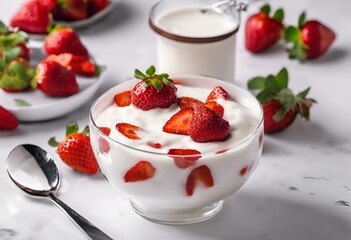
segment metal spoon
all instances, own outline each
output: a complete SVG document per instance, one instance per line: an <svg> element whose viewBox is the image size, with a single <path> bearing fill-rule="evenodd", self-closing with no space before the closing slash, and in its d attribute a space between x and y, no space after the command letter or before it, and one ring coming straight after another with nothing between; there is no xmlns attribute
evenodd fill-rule
<svg viewBox="0 0 351 240"><path fill-rule="evenodd" d="M26 144L18 146L12 150L7 159L7 163L6 164L8 173L13 182L22 190L31 195L41 197L46 197L58 205L80 228L90 239L97 240L110 240L112 239L91 223L68 206L63 202L54 196L54 193L58 187L60 181L58 169L52 157L44 150L36 145Z"/></svg>

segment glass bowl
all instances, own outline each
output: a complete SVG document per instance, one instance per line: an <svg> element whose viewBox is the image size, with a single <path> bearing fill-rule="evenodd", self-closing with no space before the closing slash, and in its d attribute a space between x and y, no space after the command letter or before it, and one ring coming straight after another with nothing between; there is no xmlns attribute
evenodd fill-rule
<svg viewBox="0 0 351 240"><path fill-rule="evenodd" d="M205 143L212 149L197 155L173 155L156 150L147 150L134 147L126 141L118 141L104 134L95 120L104 109L114 104L114 96L118 93L129 90L136 84L137 80L133 80L117 85L100 96L93 104L90 110L90 136L92 147L102 173L113 187L128 197L134 210L143 217L155 222L167 224L186 224L198 222L208 219L215 215L221 208L225 199L240 189L248 179L258 164L262 152L263 128L263 113L262 106L250 92L230 83L215 79L196 75L177 75L170 78L179 81L182 85L207 87L209 92L216 86L222 86L236 102L243 106L251 112L255 122L254 128L241 139L230 144L226 141L209 143ZM154 176L144 181L126 182L125 176L128 171L141 161L147 161L153 166ZM196 181L196 173L210 171L212 183ZM192 193L187 187L191 180L197 186ZM144 111L137 109L142 119ZM154 116L155 125L160 116ZM184 137L191 141L189 135ZM161 129L163 124L159 124Z"/></svg>

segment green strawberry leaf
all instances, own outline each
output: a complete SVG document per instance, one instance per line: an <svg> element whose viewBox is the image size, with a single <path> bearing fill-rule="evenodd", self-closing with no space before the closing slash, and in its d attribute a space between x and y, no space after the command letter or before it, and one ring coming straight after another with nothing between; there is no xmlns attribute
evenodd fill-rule
<svg viewBox="0 0 351 240"><path fill-rule="evenodd" d="M273 115L273 119L275 122L279 122L282 121L288 111L284 109L279 110L276 114Z"/></svg>
<svg viewBox="0 0 351 240"><path fill-rule="evenodd" d="M0 33L3 34L7 32L8 30L7 26L1 21L0 22Z"/></svg>
<svg viewBox="0 0 351 240"><path fill-rule="evenodd" d="M284 29L284 39L288 42L300 42L300 30L297 28L293 26L288 26L288 27Z"/></svg>
<svg viewBox="0 0 351 240"><path fill-rule="evenodd" d="M134 74L135 78L139 79L143 79L147 77L145 74L140 71L141 70L136 69Z"/></svg>
<svg viewBox="0 0 351 240"><path fill-rule="evenodd" d="M304 12L303 11L299 17L298 23L298 27L301 29L303 28L306 22L306 13Z"/></svg>
<svg viewBox="0 0 351 240"><path fill-rule="evenodd" d="M275 93L279 91L280 89L280 87L277 81L276 82L276 77L273 75L269 75L266 79L264 86L264 89L269 91L273 93Z"/></svg>
<svg viewBox="0 0 351 240"><path fill-rule="evenodd" d="M271 10L270 6L271 5L267 4L263 6L262 6L260 10L260 12L262 12L266 14L266 15L270 15L269 14Z"/></svg>
<svg viewBox="0 0 351 240"><path fill-rule="evenodd" d="M295 98L291 90L287 88L285 88L278 93L275 98L279 100L284 109L287 111L291 109L295 103Z"/></svg>
<svg viewBox="0 0 351 240"><path fill-rule="evenodd" d="M66 128L66 137L67 137L73 134L78 132L79 128L78 124L76 123L70 123L72 124L68 124Z"/></svg>
<svg viewBox="0 0 351 240"><path fill-rule="evenodd" d="M6 50L3 54L4 56L3 57L8 64L11 60L12 60L20 56L21 52L21 49L19 47L16 47L12 48L8 50Z"/></svg>
<svg viewBox="0 0 351 240"><path fill-rule="evenodd" d="M290 60L291 59L297 59L301 62L305 62L307 58L306 57L306 52L307 48L306 45L300 42L296 42L291 49L288 50Z"/></svg>
<svg viewBox="0 0 351 240"><path fill-rule="evenodd" d="M256 97L260 102L260 103L264 104L263 103L271 99L273 96L272 92L267 90L262 90L264 91L259 92Z"/></svg>
<svg viewBox="0 0 351 240"><path fill-rule="evenodd" d="M252 90L259 89L263 89L265 85L266 78L264 77L257 77L250 79L248 82L248 88Z"/></svg>
<svg viewBox="0 0 351 240"><path fill-rule="evenodd" d="M161 81L160 81L154 80L156 81L152 81L152 85L155 89L159 91L160 90L163 88L163 85Z"/></svg>
<svg viewBox="0 0 351 240"><path fill-rule="evenodd" d="M273 19L277 21L282 22L284 19L284 13L283 9L279 8L280 9L277 9L272 18Z"/></svg>
<svg viewBox="0 0 351 240"><path fill-rule="evenodd" d="M296 95L296 97L298 101L303 101L301 100L305 99L309 92L310 88L309 86L308 88L301 92Z"/></svg>
<svg viewBox="0 0 351 240"><path fill-rule="evenodd" d="M89 135L90 131L89 126L85 126L85 127L82 132L83 134L88 135Z"/></svg>
<svg viewBox="0 0 351 240"><path fill-rule="evenodd" d="M155 74L156 70L154 66L152 65L146 70L146 74L149 76L151 76Z"/></svg>
<svg viewBox="0 0 351 240"><path fill-rule="evenodd" d="M24 100L20 99L14 99L16 107L17 106L31 106L31 104Z"/></svg>
<svg viewBox="0 0 351 240"><path fill-rule="evenodd" d="M278 84L280 89L283 89L288 87L288 73L286 68L284 66L284 68L280 70L280 71L276 76L276 81Z"/></svg>
<svg viewBox="0 0 351 240"><path fill-rule="evenodd" d="M56 147L60 144L56 141L55 137L51 137L48 141L48 144L53 147Z"/></svg>

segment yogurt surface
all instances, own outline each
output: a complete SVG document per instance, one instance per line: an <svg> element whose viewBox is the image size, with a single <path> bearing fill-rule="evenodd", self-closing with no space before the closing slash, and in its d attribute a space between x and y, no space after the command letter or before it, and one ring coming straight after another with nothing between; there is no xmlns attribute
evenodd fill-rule
<svg viewBox="0 0 351 240"><path fill-rule="evenodd" d="M223 118L230 123L230 137L226 141L222 141L202 143L195 142L189 136L177 134L166 133L161 129L164 125L174 114L180 110L180 107L175 103L166 109L160 108L153 109L146 111L137 108L132 105L124 107L119 107L113 104L104 109L96 118L96 124L100 127L109 127L111 130L109 137L117 141L141 150L163 153L167 154L168 150L173 148L188 149L196 149L202 153L209 152L213 152L226 149L238 142L242 140L254 131L259 121L257 117L249 108L240 104L233 100L228 100L220 99L216 102L223 106L224 110L224 114ZM192 86L176 85L178 97L186 96L195 98L204 102L212 89L201 88ZM118 123L127 123L135 125L141 128L136 134L142 139L138 140L133 140L126 137L119 132L114 126ZM147 143L158 143L163 146L159 149L153 148Z"/></svg>

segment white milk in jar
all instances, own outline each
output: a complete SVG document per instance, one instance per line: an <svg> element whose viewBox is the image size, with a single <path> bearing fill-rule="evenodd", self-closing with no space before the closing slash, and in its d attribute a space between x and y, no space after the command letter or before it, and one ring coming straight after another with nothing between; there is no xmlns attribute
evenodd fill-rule
<svg viewBox="0 0 351 240"><path fill-rule="evenodd" d="M233 7L222 12L215 11L208 5L201 4L181 1L174 7L174 0L171 8L166 4L172 0L159 2L151 11L150 18L150 26L157 34L158 71L173 74L188 73L208 76L230 81L234 81L235 71L235 49L236 33L239 27L239 12Z"/></svg>

